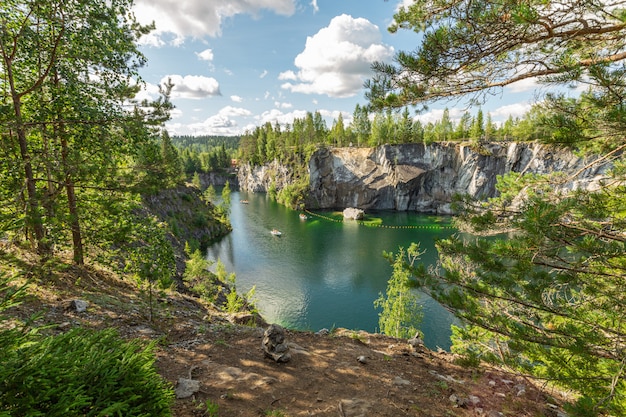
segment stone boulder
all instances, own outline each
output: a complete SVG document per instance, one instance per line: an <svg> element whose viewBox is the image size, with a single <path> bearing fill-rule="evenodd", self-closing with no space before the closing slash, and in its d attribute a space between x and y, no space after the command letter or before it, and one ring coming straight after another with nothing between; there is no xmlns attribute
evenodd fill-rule
<svg viewBox="0 0 626 417"><path fill-rule="evenodd" d="M343 210L343 215L345 219L358 220L362 220L364 217L364 212L362 209L354 208L347 208Z"/></svg>
<svg viewBox="0 0 626 417"><path fill-rule="evenodd" d="M265 356L270 358L277 362L288 362L291 358L290 349L287 344L285 338L285 330L280 325L272 324L265 330L262 342L262 346Z"/></svg>

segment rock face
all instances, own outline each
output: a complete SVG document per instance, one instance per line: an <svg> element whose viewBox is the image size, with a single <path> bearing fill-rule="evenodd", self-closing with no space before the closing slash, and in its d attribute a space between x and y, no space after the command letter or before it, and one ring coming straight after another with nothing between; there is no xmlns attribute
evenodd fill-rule
<svg viewBox="0 0 626 417"><path fill-rule="evenodd" d="M319 209L354 207L365 209L386 209L443 214L451 214L450 204L455 194L467 194L480 199L496 196L496 177L509 172L530 173L547 173L559 171L572 175L571 179L561 187L565 190L597 188L600 180L604 178L609 166L596 164L588 166L590 161L578 157L569 151L535 143L512 143L486 143L478 145L464 145L457 143L386 145L375 148L326 148L318 150L309 161L310 179L310 194L306 204L308 208Z"/></svg>
<svg viewBox="0 0 626 417"><path fill-rule="evenodd" d="M573 177L561 186L564 190L583 189L596 189L610 167L606 164L589 164L592 160L580 158L567 150L531 142L505 142L473 144L449 143L388 145L372 148L323 148L315 152L309 162L310 186L306 207L312 209L343 209L349 207L368 209L411 211L439 214L452 214L450 204L455 194L468 194L475 198L484 199L496 196L497 191L495 187L497 176L510 172L542 174L561 171ZM291 182L292 177L289 169L275 162L260 167L242 166L239 171L238 178L241 189L254 192L266 192L272 187L280 190Z"/></svg>
<svg viewBox="0 0 626 417"><path fill-rule="evenodd" d="M246 163L240 167L237 176L240 188L243 190L253 192L267 192L270 188L274 187L279 190L283 188L292 181L292 176L288 168L279 164L276 160L270 163L262 166L252 166Z"/></svg>

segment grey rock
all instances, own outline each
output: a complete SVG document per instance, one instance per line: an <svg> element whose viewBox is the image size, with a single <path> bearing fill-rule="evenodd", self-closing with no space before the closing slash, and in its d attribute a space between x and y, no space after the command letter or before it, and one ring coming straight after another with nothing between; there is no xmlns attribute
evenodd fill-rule
<svg viewBox="0 0 626 417"><path fill-rule="evenodd" d="M265 356L270 358L277 362L288 362L291 358L288 345L285 341L285 331L280 325L272 324L265 330L262 341L262 346Z"/></svg>
<svg viewBox="0 0 626 417"><path fill-rule="evenodd" d="M345 219L356 220L362 220L364 217L364 211L361 209L350 207L343 210L343 215Z"/></svg>
<svg viewBox="0 0 626 417"><path fill-rule="evenodd" d="M87 301L75 299L70 301L67 308L72 311L74 311L78 313L81 313L86 311L89 304Z"/></svg>
<svg viewBox="0 0 626 417"><path fill-rule="evenodd" d="M181 399L190 397L194 394L200 390L200 381L184 378L179 378L175 391L176 398Z"/></svg>
<svg viewBox="0 0 626 417"><path fill-rule="evenodd" d="M407 386L411 384L410 381L409 381L398 376L396 376L393 381L393 384L399 386Z"/></svg>
<svg viewBox="0 0 626 417"><path fill-rule="evenodd" d="M424 343L421 337L420 338L420 333L416 333L416 335L412 338L407 341L410 346L412 346L412 348L417 349L423 346Z"/></svg>
<svg viewBox="0 0 626 417"><path fill-rule="evenodd" d="M371 416L370 411L371 403L365 400L361 399L344 399L339 402L338 408L340 416L345 417L367 417Z"/></svg>

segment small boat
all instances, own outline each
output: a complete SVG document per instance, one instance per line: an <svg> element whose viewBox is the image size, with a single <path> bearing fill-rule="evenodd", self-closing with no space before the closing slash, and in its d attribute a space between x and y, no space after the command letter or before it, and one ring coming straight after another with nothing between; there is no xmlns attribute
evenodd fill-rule
<svg viewBox="0 0 626 417"><path fill-rule="evenodd" d="M247 200L240 200L240 203L243 204L247 204L250 202Z"/></svg>
<svg viewBox="0 0 626 417"><path fill-rule="evenodd" d="M307 220L308 216L306 214L302 213L300 213L299 216L300 220Z"/></svg>
<svg viewBox="0 0 626 417"><path fill-rule="evenodd" d="M277 229L272 229L271 232L272 235L276 236L280 236L283 234Z"/></svg>

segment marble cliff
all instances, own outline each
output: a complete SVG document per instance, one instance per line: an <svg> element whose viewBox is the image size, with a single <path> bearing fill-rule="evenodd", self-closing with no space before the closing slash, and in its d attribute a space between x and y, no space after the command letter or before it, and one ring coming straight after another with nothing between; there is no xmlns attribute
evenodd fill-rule
<svg viewBox="0 0 626 417"><path fill-rule="evenodd" d="M609 165L590 164L590 160L579 157L567 150L531 142L518 143L514 142L483 143L479 145L451 143L388 145L372 148L323 148L314 153L309 162L310 186L307 207L314 209L326 209L351 207L447 214L451 213L450 203L454 194L467 194L482 199L497 195L495 187L497 176L508 172L531 173L548 173L558 171L566 173L572 177L562 185L562 189L594 189L606 175ZM275 162L261 167L243 166L239 173L239 181L242 189L252 191L266 191L272 183L278 190L289 182L289 171Z"/></svg>

